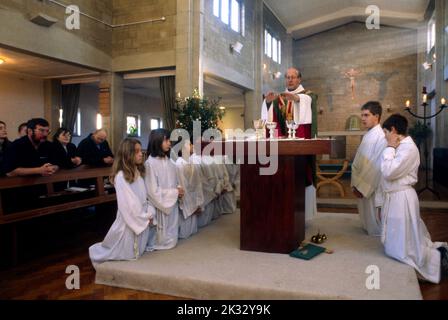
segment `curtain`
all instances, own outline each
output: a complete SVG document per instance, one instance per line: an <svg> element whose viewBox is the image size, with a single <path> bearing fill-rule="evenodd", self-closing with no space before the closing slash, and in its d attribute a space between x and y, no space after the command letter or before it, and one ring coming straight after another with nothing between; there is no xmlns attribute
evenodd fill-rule
<svg viewBox="0 0 448 320"><path fill-rule="evenodd" d="M167 76L165 77L160 77L160 87L162 102L162 106L164 110L164 126L167 130L172 131L175 127L175 116L174 112L175 102L175 76Z"/></svg>
<svg viewBox="0 0 448 320"><path fill-rule="evenodd" d="M68 85L62 85L62 99L63 119L62 126L72 131L73 133L79 106L80 88L80 84L72 84Z"/></svg>

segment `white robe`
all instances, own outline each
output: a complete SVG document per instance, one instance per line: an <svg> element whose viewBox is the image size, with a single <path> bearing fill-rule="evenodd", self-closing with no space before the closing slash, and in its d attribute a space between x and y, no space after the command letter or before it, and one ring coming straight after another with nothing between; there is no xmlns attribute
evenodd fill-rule
<svg viewBox="0 0 448 320"><path fill-rule="evenodd" d="M198 227L202 228L209 224L212 220L215 209L215 202L217 196L215 192L218 184L214 171L213 166L213 159L210 157L202 157L193 153L190 158L193 163L200 165L201 172L203 193L204 199L203 209L202 213L198 217Z"/></svg>
<svg viewBox="0 0 448 320"><path fill-rule="evenodd" d="M102 243L93 244L89 249L89 254L93 264L100 263L109 260L134 260L144 254L149 235L155 233L155 227L149 227L149 219L155 217L155 209L147 201L145 184L143 178L138 177L136 181L130 184L125 179L121 170L115 178L115 185L118 209L116 218Z"/></svg>
<svg viewBox="0 0 448 320"><path fill-rule="evenodd" d="M432 242L426 227L420 216L418 196L412 186L417 182L420 159L419 152L411 137L403 139L397 149L388 147L383 152L381 165L382 179L381 183L384 191L382 217L383 226L382 235L382 241L387 255L413 267L427 280L434 283L440 283L441 255L437 248L443 246L448 248L447 243Z"/></svg>
<svg viewBox="0 0 448 320"><path fill-rule="evenodd" d="M232 212L236 211L237 207L237 198L239 198L240 194L240 166L236 164L225 164L226 168L229 175L229 179L233 189L231 199L232 202L231 207Z"/></svg>
<svg viewBox="0 0 448 320"><path fill-rule="evenodd" d="M293 102L293 107L294 121L300 125L305 124L312 124L312 98L308 95L300 93L305 91L304 87L301 84L297 89L293 91L285 90L287 92L298 95L300 98L300 102ZM264 100L262 105L261 112L261 119L271 122L273 121L273 107L268 110L266 100ZM287 101L284 102L287 103Z"/></svg>
<svg viewBox="0 0 448 320"><path fill-rule="evenodd" d="M223 214L228 214L232 213L237 209L232 205L237 202L233 200L234 195L233 193L233 189L228 172L226 167L225 162L226 157L219 156L215 156L216 163L214 166L214 171L217 177L217 186L215 190L217 197L214 218L216 218Z"/></svg>
<svg viewBox="0 0 448 320"><path fill-rule="evenodd" d="M150 156L145 163L146 173L145 181L149 200L156 209L157 233L154 243L148 243L148 250L159 250L170 249L176 246L178 238L178 221L179 217L178 202L178 182L176 170L176 166L172 160L166 157L164 158Z"/></svg>
<svg viewBox="0 0 448 320"><path fill-rule="evenodd" d="M178 180L180 184L185 190L185 194L179 203L179 238L184 239L189 237L193 234L197 232L198 225L197 224L197 209L202 210L204 199L202 188L201 174L199 165L193 164L192 161L187 161L181 157L179 157L176 162Z"/></svg>
<svg viewBox="0 0 448 320"><path fill-rule="evenodd" d="M351 186L356 188L364 197L361 199L357 199L357 203L360 219L364 228L370 236L381 236L381 222L379 219L375 202L375 195L379 186L381 174L380 168L381 156L387 144L384 133L379 124L372 128L365 134L359 147L352 165L352 173Z"/></svg>

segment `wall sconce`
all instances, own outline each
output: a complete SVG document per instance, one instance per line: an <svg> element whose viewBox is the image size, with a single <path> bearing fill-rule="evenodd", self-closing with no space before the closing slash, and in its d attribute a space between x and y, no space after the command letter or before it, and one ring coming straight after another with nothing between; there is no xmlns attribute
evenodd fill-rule
<svg viewBox="0 0 448 320"><path fill-rule="evenodd" d="M63 119L63 111L62 106L59 110L59 125L60 129L62 127Z"/></svg>
<svg viewBox="0 0 448 320"><path fill-rule="evenodd" d="M272 71L271 73L272 79L275 80L280 78L282 74L279 70L278 72L273 73Z"/></svg>
<svg viewBox="0 0 448 320"><path fill-rule="evenodd" d="M426 60L422 65L425 70L427 70L431 69L432 72L432 69L433 63L428 63Z"/></svg>
<svg viewBox="0 0 448 320"><path fill-rule="evenodd" d="M392 109L390 104L386 105L386 111L389 113L391 113L393 109Z"/></svg>
<svg viewBox="0 0 448 320"><path fill-rule="evenodd" d="M1 58L0 59L0 65L4 64L5 62L5 60Z"/></svg>
<svg viewBox="0 0 448 320"><path fill-rule="evenodd" d="M242 45L241 43L237 41L236 43L230 45L230 49L232 53L235 53L240 54L243 47L243 43Z"/></svg>
<svg viewBox="0 0 448 320"><path fill-rule="evenodd" d="M50 27L58 21L58 19L51 17L42 13L36 13L38 14L30 15L29 16L29 20L34 23L40 26L46 27Z"/></svg>
<svg viewBox="0 0 448 320"><path fill-rule="evenodd" d="M322 115L324 111L324 110L321 106L319 109L319 114Z"/></svg>

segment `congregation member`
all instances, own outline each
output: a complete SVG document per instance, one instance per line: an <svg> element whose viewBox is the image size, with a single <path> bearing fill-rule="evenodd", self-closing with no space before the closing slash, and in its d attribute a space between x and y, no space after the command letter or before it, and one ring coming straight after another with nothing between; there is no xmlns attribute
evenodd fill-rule
<svg viewBox="0 0 448 320"><path fill-rule="evenodd" d="M78 146L78 156L82 159L83 163L92 166L106 166L111 165L114 161L113 154L109 146L107 139L107 131L104 129L98 129L80 142Z"/></svg>
<svg viewBox="0 0 448 320"><path fill-rule="evenodd" d="M53 155L52 157L55 164L64 169L70 169L78 166L82 164L82 159L77 156L77 149L75 145L71 141L72 133L66 128L59 128L56 132L53 137Z"/></svg>
<svg viewBox="0 0 448 320"><path fill-rule="evenodd" d="M170 158L171 144L169 131L165 129L157 129L150 132L148 147L147 149L149 156L145 164L146 173L145 178L148 199L156 209L156 217L157 231L155 239L148 242L148 250L162 250L174 248L177 244L179 231L179 214L178 201L184 197L184 189L180 186L178 181L175 163Z"/></svg>
<svg viewBox="0 0 448 320"><path fill-rule="evenodd" d="M1 121L0 122L0 176L4 175L3 174L2 172L2 168L3 158L6 150L11 144L11 143L8 138L7 131L7 127L5 122Z"/></svg>
<svg viewBox="0 0 448 320"><path fill-rule="evenodd" d="M49 124L45 119L39 118L33 118L27 122L27 135L12 142L6 151L3 162L3 172L9 177L37 175L44 176L51 176L60 169L52 160L52 145L47 139L49 132ZM5 190L2 198L5 210L8 212L15 212L33 208L38 206L41 201L40 197L46 194L47 191L45 185L35 185L37 186Z"/></svg>
<svg viewBox="0 0 448 320"><path fill-rule="evenodd" d="M27 135L27 123L21 123L18 127L18 137L20 138Z"/></svg>
<svg viewBox="0 0 448 320"><path fill-rule="evenodd" d="M418 170L420 163L420 157L418 149L411 137L407 136L408 120L400 114L393 114L383 124L387 145L382 155L381 168L383 196L379 198L382 205L382 240L387 255L411 266L418 272L419 277L433 283L440 283L442 276L448 276L448 268L447 243L437 242L432 242L430 235L420 215L420 208L418 196L413 186L418 182Z"/></svg>
<svg viewBox="0 0 448 320"><path fill-rule="evenodd" d="M354 194L357 198L358 211L363 227L369 235L376 236L381 236L381 228L380 213L375 204L375 195L379 186L381 174L381 156L387 144L383 130L380 123L382 112L382 107L380 103L375 101L370 101L363 105L361 109L361 119L363 124L368 130L364 136L358 149L352 165L352 169L351 186Z"/></svg>
<svg viewBox="0 0 448 320"><path fill-rule="evenodd" d="M148 239L155 237L155 228L154 223L155 213L155 209L147 200L147 193L144 180L145 174L145 167L143 164L143 157L141 144L138 140L131 138L127 138L121 142L118 150L117 157L112 168L111 180L115 187L117 198L118 209L116 218L106 236L102 242L92 245L89 249L89 255L91 260L94 265L108 260L133 260L137 259L146 251Z"/></svg>

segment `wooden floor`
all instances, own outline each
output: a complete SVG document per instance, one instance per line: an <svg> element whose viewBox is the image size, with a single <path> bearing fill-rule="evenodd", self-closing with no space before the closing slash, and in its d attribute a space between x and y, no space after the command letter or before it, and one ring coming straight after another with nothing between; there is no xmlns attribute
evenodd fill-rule
<svg viewBox="0 0 448 320"><path fill-rule="evenodd" d="M88 256L88 247L95 242L102 240L114 218L112 213L115 208L108 206L103 206L96 211L84 212L78 211L55 217L36 220L31 224L21 226L21 264L13 268L4 268L0 273L0 299L73 299L96 300L130 299L135 300L143 299L148 300L169 300L182 298L98 285L94 283L95 273ZM448 241L448 217L446 213L423 212L422 216L430 231L434 240ZM448 280L444 280L440 285L425 283L420 284L424 299L448 300ZM69 275L64 272L69 265L77 265L80 270L80 290L66 290L65 282ZM347 209L321 208L320 211L333 212L347 212ZM357 211L352 209L353 214Z"/></svg>

